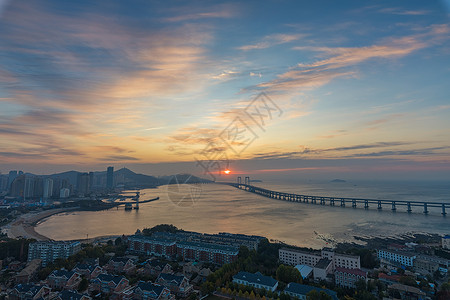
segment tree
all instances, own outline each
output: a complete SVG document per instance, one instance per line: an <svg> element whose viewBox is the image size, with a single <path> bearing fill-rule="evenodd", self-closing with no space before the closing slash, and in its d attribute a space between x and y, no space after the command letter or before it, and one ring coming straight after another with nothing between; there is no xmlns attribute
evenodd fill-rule
<svg viewBox="0 0 450 300"><path fill-rule="evenodd" d="M417 284L415 280L412 276L402 276L399 280L400 283L411 286L416 287L417 287Z"/></svg>
<svg viewBox="0 0 450 300"><path fill-rule="evenodd" d="M81 292L85 291L88 288L89 284L88 280L84 277L83 277L78 287L78 291Z"/></svg>
<svg viewBox="0 0 450 300"><path fill-rule="evenodd" d="M191 293L189 297L189 300L194 300L198 299L198 297L196 293Z"/></svg>
<svg viewBox="0 0 450 300"><path fill-rule="evenodd" d="M278 268L276 272L276 276L278 280L287 283L294 282L298 283L302 283L302 278L300 272L295 268L291 266L286 266L282 264L278 267Z"/></svg>
<svg viewBox="0 0 450 300"><path fill-rule="evenodd" d="M365 280L363 279L361 279L355 282L356 290L359 291L365 291L367 289L367 285Z"/></svg>
<svg viewBox="0 0 450 300"><path fill-rule="evenodd" d="M332 300L332 298L331 296L327 294L323 291L318 292L318 291L314 289L315 290L310 291L306 296L307 296L307 300Z"/></svg>

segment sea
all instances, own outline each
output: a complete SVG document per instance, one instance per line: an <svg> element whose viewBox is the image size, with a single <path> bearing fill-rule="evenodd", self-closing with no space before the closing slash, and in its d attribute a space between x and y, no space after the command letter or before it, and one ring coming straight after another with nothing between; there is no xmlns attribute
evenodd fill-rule
<svg viewBox="0 0 450 300"><path fill-rule="evenodd" d="M180 184L140 190L141 200L159 197L159 200L140 204L139 209L125 210L123 206L103 211L80 211L58 214L43 220L36 227L37 232L55 240L70 240L112 235L132 234L139 230L161 224L172 224L184 230L208 233L227 232L263 236L271 240L280 241L293 245L316 248L335 245L340 242L352 242L361 243L361 238L380 237L398 237L420 233L439 234L450 234L450 209L446 218L442 216L441 209L431 209L428 215L423 214L423 207L414 207L412 213L407 213L405 207L397 207L397 212L386 206L380 211L373 204L367 211L362 207L323 206L318 204L290 202L268 198L221 184ZM308 195L415 201L442 202L450 203L450 186L449 182L353 181L340 182L320 181L288 182L266 181L252 184L277 191ZM125 194L132 194L136 191L124 191Z"/></svg>

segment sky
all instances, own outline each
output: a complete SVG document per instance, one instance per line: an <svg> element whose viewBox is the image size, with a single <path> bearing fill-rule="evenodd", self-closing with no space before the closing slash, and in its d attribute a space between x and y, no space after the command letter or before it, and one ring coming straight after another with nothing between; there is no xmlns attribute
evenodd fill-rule
<svg viewBox="0 0 450 300"><path fill-rule="evenodd" d="M144 174L161 175L184 172L215 177L225 168L232 170L232 175L250 175L254 177L323 177L387 179L450 179L450 1L166 1L100 1L0 0L0 172L16 169L42 174L72 170L104 170L106 166L125 167Z"/></svg>

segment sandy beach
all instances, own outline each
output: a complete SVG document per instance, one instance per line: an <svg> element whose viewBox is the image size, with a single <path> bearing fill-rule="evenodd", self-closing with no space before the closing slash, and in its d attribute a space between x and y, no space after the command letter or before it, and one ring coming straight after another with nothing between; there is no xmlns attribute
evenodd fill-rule
<svg viewBox="0 0 450 300"><path fill-rule="evenodd" d="M75 210L79 208L59 208L55 209L46 210L41 212L34 212L25 214L20 216L15 220L9 224L2 227L2 231L7 233L8 237L13 238L19 238L19 237L36 239L38 241L43 241L50 240L49 238L40 234L35 231L35 225L40 221L52 215L60 213Z"/></svg>

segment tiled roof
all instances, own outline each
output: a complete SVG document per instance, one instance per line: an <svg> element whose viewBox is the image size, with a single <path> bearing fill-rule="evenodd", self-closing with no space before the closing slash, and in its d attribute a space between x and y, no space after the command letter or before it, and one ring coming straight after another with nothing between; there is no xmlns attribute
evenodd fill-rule
<svg viewBox="0 0 450 300"><path fill-rule="evenodd" d="M78 263L74 268L73 270L77 269L80 270L89 270L91 273L97 266L89 264Z"/></svg>
<svg viewBox="0 0 450 300"><path fill-rule="evenodd" d="M115 262L115 263L122 262L124 264L125 264L131 259L124 257L112 257L110 261Z"/></svg>
<svg viewBox="0 0 450 300"><path fill-rule="evenodd" d="M175 281L179 286L185 277L181 275L180 276L171 274L162 273L158 276L158 280L160 278L164 280L165 281Z"/></svg>
<svg viewBox="0 0 450 300"><path fill-rule="evenodd" d="M276 285L277 281L271 277L262 275L262 274L258 272L256 273L252 273L241 271L232 278L234 279L246 281L250 283L259 284L272 287Z"/></svg>
<svg viewBox="0 0 450 300"><path fill-rule="evenodd" d="M34 295L44 286L32 284L19 284L15 286L15 289L20 293L30 293L33 295Z"/></svg>
<svg viewBox="0 0 450 300"><path fill-rule="evenodd" d="M111 282L111 281L115 283L116 285L120 283L121 280L125 278L126 277L120 276L116 276L108 274L101 274L96 278L99 280L105 282Z"/></svg>
<svg viewBox="0 0 450 300"><path fill-rule="evenodd" d="M156 296L156 298L163 292L164 288L163 286L156 284L154 284L150 282L146 282L140 281L137 286L137 288L141 289L142 291L153 292Z"/></svg>
<svg viewBox="0 0 450 300"><path fill-rule="evenodd" d="M153 267L157 267L158 266L162 268L168 263L162 261L158 259L153 259L151 260L147 260L147 264Z"/></svg>
<svg viewBox="0 0 450 300"><path fill-rule="evenodd" d="M80 294L76 292L64 290L65 291L60 292L59 297L63 300L78 300L82 299L84 295Z"/></svg>
<svg viewBox="0 0 450 300"><path fill-rule="evenodd" d="M67 277L65 278L70 279L73 275L76 272L64 270L54 270L50 275L50 276L59 277Z"/></svg>
<svg viewBox="0 0 450 300"><path fill-rule="evenodd" d="M284 291L300 295L307 295L309 292L313 290L317 290L318 292L323 291L327 294L333 298L333 300L338 300L337 293L333 291L312 286L295 283L289 283L285 289Z"/></svg>
<svg viewBox="0 0 450 300"><path fill-rule="evenodd" d="M345 273L350 274L361 276L367 277L367 273L359 269L350 269L338 267L337 266L335 272L341 272Z"/></svg>

